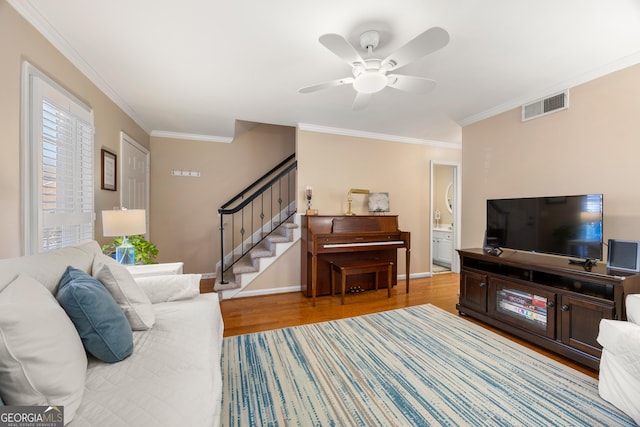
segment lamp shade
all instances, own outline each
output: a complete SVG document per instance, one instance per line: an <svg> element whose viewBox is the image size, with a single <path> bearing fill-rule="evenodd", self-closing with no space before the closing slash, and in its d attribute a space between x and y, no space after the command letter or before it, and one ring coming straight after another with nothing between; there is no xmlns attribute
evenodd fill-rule
<svg viewBox="0 0 640 427"><path fill-rule="evenodd" d="M142 234L146 233L146 211L143 209L132 209L128 210L108 210L102 211L103 233L104 236L128 236Z"/></svg>

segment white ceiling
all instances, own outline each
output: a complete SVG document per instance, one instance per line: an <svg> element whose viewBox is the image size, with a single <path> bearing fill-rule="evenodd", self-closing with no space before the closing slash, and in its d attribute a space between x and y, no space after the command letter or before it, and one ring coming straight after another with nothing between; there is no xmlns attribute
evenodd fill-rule
<svg viewBox="0 0 640 427"><path fill-rule="evenodd" d="M215 140L231 140L236 120L376 135L388 135L414 142L433 141L460 143L462 126L618 69L640 62L640 0L456 0L370 0L366 1L330 0L319 1L299 0L120 0L98 1L76 0L9 0L13 6L149 133ZM376 55L383 58L425 30L438 25L450 33L449 45L400 69L400 73L436 79L436 90L421 96L387 88L376 94L366 110L351 111L355 90L349 85L308 94L298 94L298 88L351 75L349 66L317 41L325 33L339 33L357 47L359 35L366 30L377 29L382 37Z"/></svg>

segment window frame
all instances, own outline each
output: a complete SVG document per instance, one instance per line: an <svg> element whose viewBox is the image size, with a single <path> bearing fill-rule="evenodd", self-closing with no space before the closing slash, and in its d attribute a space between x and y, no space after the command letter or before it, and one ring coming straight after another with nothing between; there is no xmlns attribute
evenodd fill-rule
<svg viewBox="0 0 640 427"><path fill-rule="evenodd" d="M72 205L77 206L78 199L85 198L85 210L74 210L71 214L57 214L54 222L67 221L62 226L80 226L84 224L86 234L86 226L90 223L90 240L95 237L95 147L93 110L87 105L28 62L24 60L22 72L22 115L21 124L22 132L20 156L21 160L22 232L23 254L28 255L35 254L43 251L80 243L89 239L76 236L72 240L62 241L47 248L43 247L43 231L53 216L45 218L42 193L43 185L43 101L45 97L56 104L57 110L70 117L73 124L72 141L74 153L72 162L73 176L61 181L74 186L74 190L81 186L80 192L73 191L73 200ZM79 177L79 164L84 160L83 178ZM84 143L84 156L75 152ZM78 129L81 127L85 132L81 134ZM91 207L86 211L87 203Z"/></svg>

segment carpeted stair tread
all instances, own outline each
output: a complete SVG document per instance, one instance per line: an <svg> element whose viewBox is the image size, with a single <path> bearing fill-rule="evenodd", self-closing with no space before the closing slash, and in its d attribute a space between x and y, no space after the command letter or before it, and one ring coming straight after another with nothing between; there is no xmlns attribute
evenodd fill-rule
<svg viewBox="0 0 640 427"><path fill-rule="evenodd" d="M298 224L297 224L290 222L286 222L281 225L286 228L291 230L293 229L297 229L299 227Z"/></svg>
<svg viewBox="0 0 640 427"><path fill-rule="evenodd" d="M224 275L225 284L220 283L221 269L218 264L216 271L216 277L214 285L214 291L218 292L226 290L230 290L240 288L241 285L237 282L234 274L230 271L226 272Z"/></svg>
<svg viewBox="0 0 640 427"><path fill-rule="evenodd" d="M273 234L267 237L267 238L270 242L277 243L282 243L289 242L293 239L292 238L291 236Z"/></svg>
<svg viewBox="0 0 640 427"><path fill-rule="evenodd" d="M265 240L260 243L252 249L251 248L250 256L253 258L270 257L274 255L274 250L270 242Z"/></svg>
<svg viewBox="0 0 640 427"><path fill-rule="evenodd" d="M281 226L275 230L271 234L267 235L265 240L274 243L284 243L289 242L293 240L293 230L298 227L297 224L288 222L281 224Z"/></svg>
<svg viewBox="0 0 640 427"><path fill-rule="evenodd" d="M228 290L236 289L240 288L240 284L236 283L235 281L229 280L225 277L225 281L228 283L223 284L216 281L216 283L213 289L217 292Z"/></svg>
<svg viewBox="0 0 640 427"><path fill-rule="evenodd" d="M233 265L232 270L235 275L239 274L248 273L259 271L258 267L254 261L250 256L245 256Z"/></svg>

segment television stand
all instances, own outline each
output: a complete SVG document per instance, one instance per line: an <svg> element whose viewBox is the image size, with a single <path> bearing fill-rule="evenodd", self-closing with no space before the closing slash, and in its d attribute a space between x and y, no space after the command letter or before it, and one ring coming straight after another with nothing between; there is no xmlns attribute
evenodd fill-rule
<svg viewBox="0 0 640 427"><path fill-rule="evenodd" d="M461 262L460 285L460 298L456 308L460 314L474 318L594 369L598 369L602 348L596 341L601 319L625 319L624 302L625 290L640 287L640 274L611 272L602 264L592 264L589 270L583 268L584 264L568 264L565 258L508 250L499 255L490 255L481 249L458 250Z"/></svg>
<svg viewBox="0 0 640 427"><path fill-rule="evenodd" d="M574 265L579 265L583 267L586 271L591 271L592 268L597 264L597 260L593 259L587 259L583 260L577 259L569 259L569 264Z"/></svg>

